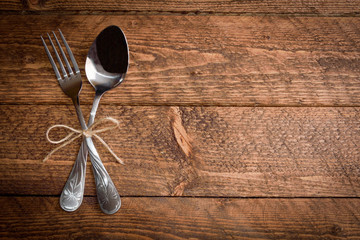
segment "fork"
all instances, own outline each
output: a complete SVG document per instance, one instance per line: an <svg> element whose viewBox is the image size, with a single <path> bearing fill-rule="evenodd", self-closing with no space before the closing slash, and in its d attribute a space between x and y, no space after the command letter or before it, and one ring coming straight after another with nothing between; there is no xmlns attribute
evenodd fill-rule
<svg viewBox="0 0 360 240"><path fill-rule="evenodd" d="M96 184L96 189L101 210L107 214L112 214L118 211L121 205L120 197L111 179L104 166L94 145L91 137L85 137L86 145L79 152L71 172L60 197L60 205L63 210L71 212L79 208L82 202L84 193L86 169L87 152L87 148L89 149L90 157L93 167ZM82 86L81 74L76 61L68 44L60 29L58 30L67 52L71 60L74 70L73 71L67 58L55 33L52 32L57 44L59 50L68 70L67 73L50 35L48 33L47 35L54 52L62 73L61 75L43 37L41 37L46 53L52 66L60 86L63 91L72 101L75 107L80 124L83 130L88 129L82 113L79 102L79 96Z"/></svg>

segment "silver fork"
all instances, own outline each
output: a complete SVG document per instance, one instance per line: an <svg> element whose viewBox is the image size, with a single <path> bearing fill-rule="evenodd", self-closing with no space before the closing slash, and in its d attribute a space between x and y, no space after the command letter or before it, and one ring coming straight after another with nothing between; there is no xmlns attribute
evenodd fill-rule
<svg viewBox="0 0 360 240"><path fill-rule="evenodd" d="M73 71L67 58L54 32L52 32L64 61L69 72L67 73L54 44L49 34L47 34L50 42L63 75L61 76L53 58L42 36L41 37L46 52L61 88L66 95L71 98L75 107L77 115L83 130L86 130L87 128L79 103L79 94L81 90L82 84L80 71L71 50L66 41L60 29L59 32L62 40L73 65L74 71ZM106 170L92 141L91 137L86 137L85 139L88 150L89 148L90 157L94 170L95 179L99 179L96 186L100 207L103 212L107 214L112 214L118 211L121 205L120 197L111 179ZM77 158L60 197L60 206L66 211L74 211L79 208L83 200L85 181L87 152L86 146L84 146L83 151L79 151ZM103 171L95 171L95 167L102 170ZM96 176L100 174L103 176Z"/></svg>

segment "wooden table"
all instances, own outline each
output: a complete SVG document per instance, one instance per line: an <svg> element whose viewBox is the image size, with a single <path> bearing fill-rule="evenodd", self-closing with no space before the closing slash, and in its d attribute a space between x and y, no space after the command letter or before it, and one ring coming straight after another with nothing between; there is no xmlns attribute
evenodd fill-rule
<svg viewBox="0 0 360 240"><path fill-rule="evenodd" d="M360 239L360 234L360 29L360 3L355 0L292 1L288 0L238 1L187 0L183 1L133 1L8 0L0 2L0 94L0 181L0 238L69 239L225 239L280 239ZM97 117L111 116L119 120L122 128L101 136L125 162L124 166L117 163L99 142L95 142L106 167L122 197L122 208L114 215L104 215L97 204L94 182L90 164L87 169L85 196L81 209L72 213L64 212L59 205L59 197L74 162L81 140L57 152L45 164L41 161L55 146L46 141L45 132L51 125L60 123L79 128L78 122L71 102L60 89L41 43L40 35L60 28L66 37L80 66L84 81L81 99L83 111L88 115L94 93L85 77L84 64L87 51L93 40L102 29L113 24L120 26L126 34L130 50L130 66L127 77L121 86L104 96Z"/></svg>

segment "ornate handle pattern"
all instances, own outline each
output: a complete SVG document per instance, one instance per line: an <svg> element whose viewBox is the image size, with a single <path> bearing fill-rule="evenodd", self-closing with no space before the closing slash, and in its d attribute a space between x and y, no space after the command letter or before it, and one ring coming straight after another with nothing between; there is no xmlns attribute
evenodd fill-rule
<svg viewBox="0 0 360 240"><path fill-rule="evenodd" d="M86 143L82 142L80 149L73 167L68 179L62 192L60 198L60 205L63 210L71 212L79 208L81 204L83 199L85 183L86 169L86 165L88 149Z"/></svg>
<svg viewBox="0 0 360 240"><path fill-rule="evenodd" d="M107 214L113 214L118 211L121 206L121 199L115 186L106 170L92 141L91 137L87 137L83 141L72 170L60 197L60 206L66 211L74 211L79 208L82 202L84 192L86 169L86 164L88 152L90 153L90 158L92 163L96 186L97 195L101 210ZM87 129L82 112L80 108L78 95L76 98L72 99L75 107L78 118L83 129ZM89 125L93 123L98 105L102 94L98 94L94 99L94 103L90 114Z"/></svg>
<svg viewBox="0 0 360 240"><path fill-rule="evenodd" d="M116 188L104 166L98 154L91 138L86 138L85 140L87 145L89 149L90 157L92 163L95 180L96 186L97 196L100 207L103 212L107 214L113 214L119 210L121 206L121 200L118 192Z"/></svg>

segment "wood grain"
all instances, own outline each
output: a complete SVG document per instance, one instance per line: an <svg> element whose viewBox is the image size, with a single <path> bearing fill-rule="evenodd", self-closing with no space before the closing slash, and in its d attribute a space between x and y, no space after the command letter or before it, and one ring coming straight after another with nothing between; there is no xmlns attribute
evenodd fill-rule
<svg viewBox="0 0 360 240"><path fill-rule="evenodd" d="M270 106L360 106L360 29L360 18L333 18L283 17L265 16L259 17L237 16L56 16L13 16L0 16L0 51L1 103L14 104L72 104L59 89L39 37L49 31L60 28L66 36L85 77L84 66L87 50L98 33L105 27L112 24L120 25L128 39L130 51L130 68L124 83L118 88L108 93L104 99L102 104L131 105L155 105ZM82 98L82 103L91 104L94 91L88 83L84 83Z"/></svg>
<svg viewBox="0 0 360 240"><path fill-rule="evenodd" d="M67 0L26 0L22 1L14 0L6 0L0 2L0 10L9 10L52 11L60 11L63 13L67 11L83 11L92 12L96 11L125 12L146 14L157 13L177 13L186 14L190 13L201 14L214 14L218 13L227 14L235 13L248 14L336 14L359 14L360 10L360 6L356 0L322 0L318 1L308 0L299 1L283 0L242 1L238 1L224 0L220 1L200 0L184 0L186 1L172 0L168 1L162 0L154 1L148 0L130 1L103 0L99 1L79 0L75 1Z"/></svg>
<svg viewBox="0 0 360 240"><path fill-rule="evenodd" d="M185 0L153 1L77 0L6 0L0 2L0 207L0 239L338 239L360 239L360 147L360 15L360 6L358 0L280 0L242 1ZM45 163L40 162L55 146L45 141L45 131L49 126L60 123L75 127L79 125L70 100L60 91L40 40L40 36L59 28L63 31L81 68L84 82L81 100L84 112L88 115L94 92L85 77L84 64L87 50L96 36L103 28L114 24L120 26L127 36L130 50L130 68L123 85L104 96L97 118L111 116L121 120L120 128L100 135L125 162L124 166L117 163L99 142L94 142L122 198L122 209L112 216L102 214L97 203L91 165L87 166L85 197L81 208L73 214L60 210L59 197L73 164L80 145L80 140L57 152ZM51 133L52 138L65 137L66 131Z"/></svg>
<svg viewBox="0 0 360 240"><path fill-rule="evenodd" d="M5 239L17 239L25 237L31 239L103 239L243 239L357 239L360 234L360 224L359 199L223 199L201 198L122 198L122 208L114 215L109 216L101 213L97 203L95 197L87 197L78 211L74 213L66 213L60 209L57 197L0 197L0 203L3 209L0 214L0 238Z"/></svg>
<svg viewBox="0 0 360 240"><path fill-rule="evenodd" d="M101 106L97 117L111 116L121 120L120 129L107 134L101 134L110 146L125 162L124 166L117 163L100 143L95 141L105 165L122 196L221 196L244 197L326 197L330 196L347 197L360 197L360 172L359 163L360 121L359 108L247 108L225 107L141 107ZM40 162L55 146L47 142L45 138L46 129L54 124L66 124L78 128L78 123L72 106L41 105L1 105L0 110L0 178L0 194L33 195L59 195L65 183L80 145L79 141L59 151L45 163ZM86 188L85 194L95 196L95 188L92 173L88 165ZM65 133L51 134L55 139ZM87 113L91 106L83 106Z"/></svg>

